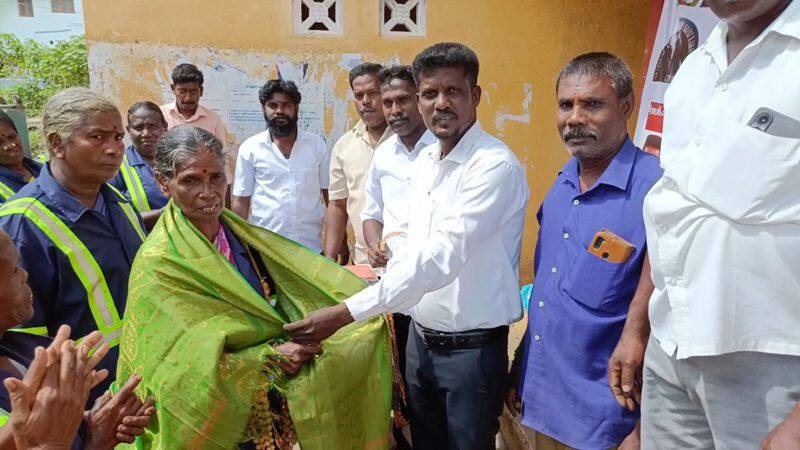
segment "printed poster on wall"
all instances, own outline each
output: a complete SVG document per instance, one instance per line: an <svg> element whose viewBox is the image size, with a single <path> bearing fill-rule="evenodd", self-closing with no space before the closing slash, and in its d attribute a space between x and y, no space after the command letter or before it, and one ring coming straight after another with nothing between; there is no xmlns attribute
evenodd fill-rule
<svg viewBox="0 0 800 450"><path fill-rule="evenodd" d="M649 31L653 44L650 50L646 77L641 97L641 101L634 140L635 144L646 151L658 155L660 150L664 113L663 98L671 80L686 57L706 40L718 21L703 0L664 0L661 9L657 29Z"/></svg>

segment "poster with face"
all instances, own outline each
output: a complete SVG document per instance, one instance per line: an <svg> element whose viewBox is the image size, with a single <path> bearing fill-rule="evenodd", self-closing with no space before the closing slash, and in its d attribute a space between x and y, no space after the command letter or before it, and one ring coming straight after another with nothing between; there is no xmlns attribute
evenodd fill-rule
<svg viewBox="0 0 800 450"><path fill-rule="evenodd" d="M664 93L686 57L703 43L716 25L718 21L709 8L705 7L703 0L664 0L662 6L655 2L654 8L660 8L659 21L648 32L652 46L649 50L650 56L644 86L640 100L640 106L634 141L636 145L651 153L658 155L660 151L661 137L664 115L670 113L664 110L663 101Z"/></svg>

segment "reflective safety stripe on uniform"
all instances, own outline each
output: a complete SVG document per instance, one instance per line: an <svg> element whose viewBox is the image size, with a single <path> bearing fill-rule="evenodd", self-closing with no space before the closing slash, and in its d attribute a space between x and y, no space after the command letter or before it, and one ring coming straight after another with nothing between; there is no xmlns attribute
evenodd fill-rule
<svg viewBox="0 0 800 450"><path fill-rule="evenodd" d="M98 330L103 334L105 341L118 343L122 323L102 272L94 257L76 235L54 214L38 201L32 198L19 198L5 204L0 210L0 217L17 214L22 214L42 231L68 259L73 270L86 290L90 309Z"/></svg>
<svg viewBox="0 0 800 450"><path fill-rule="evenodd" d="M15 332L23 332L28 334L32 334L42 336L48 336L48 332L47 327L43 326L39 327L21 327L9 329L8 331Z"/></svg>
<svg viewBox="0 0 800 450"><path fill-rule="evenodd" d="M119 196L125 202L118 203L126 217L142 241L147 237L142 227L138 216L136 212L127 201L127 198L117 189L113 186L109 184L106 185Z"/></svg>
<svg viewBox="0 0 800 450"><path fill-rule="evenodd" d="M123 179L132 202L139 212L145 212L151 210L144 187L138 174L134 167L129 164L127 157L125 154L120 169Z"/></svg>
<svg viewBox="0 0 800 450"><path fill-rule="evenodd" d="M16 192L0 180L0 205L3 201L4 202L14 195L15 193Z"/></svg>
<svg viewBox="0 0 800 450"><path fill-rule="evenodd" d="M10 413L6 411L2 408L0 408L0 428L1 428L7 424L9 420Z"/></svg>

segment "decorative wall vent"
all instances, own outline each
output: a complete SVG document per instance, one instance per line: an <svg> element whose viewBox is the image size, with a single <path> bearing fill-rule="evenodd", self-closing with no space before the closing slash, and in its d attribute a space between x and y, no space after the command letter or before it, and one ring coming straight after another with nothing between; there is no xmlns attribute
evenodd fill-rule
<svg viewBox="0 0 800 450"><path fill-rule="evenodd" d="M300 35L341 36L343 28L343 0L293 0L293 23L294 33Z"/></svg>
<svg viewBox="0 0 800 450"><path fill-rule="evenodd" d="M425 0L379 0L380 16L380 32L381 36L411 36L416 37L425 35Z"/></svg>

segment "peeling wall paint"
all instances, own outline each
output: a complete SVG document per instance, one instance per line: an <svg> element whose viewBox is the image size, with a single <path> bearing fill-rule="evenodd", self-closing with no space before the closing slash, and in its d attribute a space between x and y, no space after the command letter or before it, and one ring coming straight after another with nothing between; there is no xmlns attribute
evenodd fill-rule
<svg viewBox="0 0 800 450"><path fill-rule="evenodd" d="M499 137L504 137L505 122L510 121L526 124L530 124L531 117L530 110L532 99L532 84L526 83L523 88L524 92L524 97L522 103L522 114L511 114L504 112L497 112L495 119L495 127Z"/></svg>
<svg viewBox="0 0 800 450"><path fill-rule="evenodd" d="M477 116L485 130L503 139L524 164L531 192L520 264L523 283L532 280L532 262L538 227L535 217L538 207L568 156L555 128L555 77L570 58L588 51L610 51L625 60L639 78L643 66L644 38L651 0L532 0L503 1L469 0L437 0L427 2L426 37L379 37L379 2L374 0L343 0L343 35L339 37L304 37L293 34L290 0L245 0L220 6L218 0L202 0L165 2L157 0L84 0L85 22L93 86L116 102L123 111L135 101L147 99L161 103L173 99L167 90L170 70L178 62L189 61L199 65L207 76L205 102L240 124L231 127L236 142L263 128L256 91L266 80L279 74L298 81L304 98L300 108L303 126L321 133L330 145L357 120L347 77L348 70L360 61L409 64L420 50L436 42L455 41L469 45L481 59L479 83L484 90Z"/></svg>
<svg viewBox="0 0 800 450"><path fill-rule="evenodd" d="M296 82L302 95L299 124L302 129L321 135L330 147L348 129L355 124L348 114L348 105L352 95L347 84L340 85L336 82L363 59L359 54L331 55L327 58L289 59L286 55L246 52L230 50L163 45L94 43L90 48L89 55L92 87L114 99L123 111L134 102L147 99L158 104L171 102L174 98L170 89L170 72L177 63L188 62L195 64L204 73L204 93L200 103L221 115L228 129L231 143L238 144L248 137L265 130L265 123L258 97L258 91L268 79L280 78Z"/></svg>

